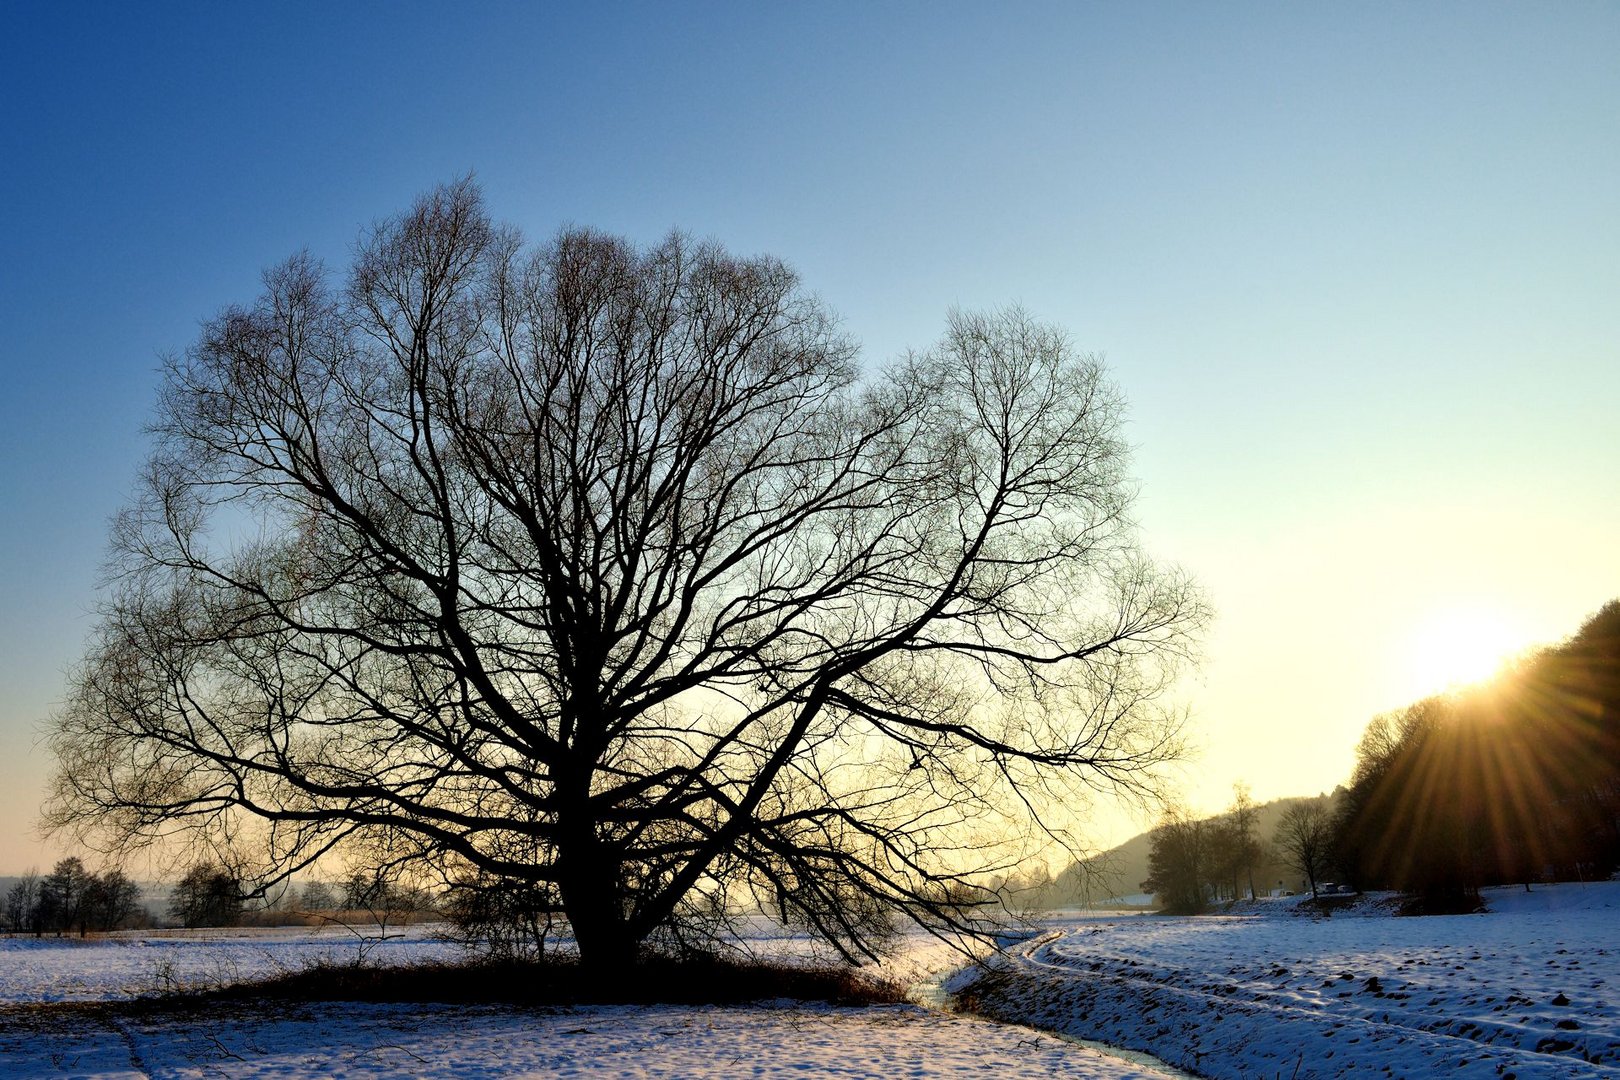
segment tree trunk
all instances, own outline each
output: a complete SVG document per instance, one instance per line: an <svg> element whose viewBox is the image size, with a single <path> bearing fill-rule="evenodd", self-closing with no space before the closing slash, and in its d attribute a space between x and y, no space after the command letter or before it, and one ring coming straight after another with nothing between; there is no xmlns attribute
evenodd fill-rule
<svg viewBox="0 0 1620 1080"><path fill-rule="evenodd" d="M633 964L638 955L640 943L628 921L618 853L602 842L590 818L582 790L576 789L558 813L556 874L561 903L577 943L582 967L604 974Z"/></svg>
<svg viewBox="0 0 1620 1080"><path fill-rule="evenodd" d="M567 866L568 855L559 861L559 887L565 913L574 934L582 966L590 971L604 974L632 965L636 959L639 945L624 915L624 899L617 884L617 868L599 859L593 860L576 858Z"/></svg>
<svg viewBox="0 0 1620 1080"><path fill-rule="evenodd" d="M634 966L639 958L639 942L634 939L627 924L623 919L601 918L569 908L569 918L574 930L582 967L590 974L608 977Z"/></svg>

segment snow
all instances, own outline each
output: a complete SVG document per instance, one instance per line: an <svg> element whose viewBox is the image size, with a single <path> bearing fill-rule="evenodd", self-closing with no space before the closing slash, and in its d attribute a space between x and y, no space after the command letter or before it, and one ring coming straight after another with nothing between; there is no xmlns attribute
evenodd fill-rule
<svg viewBox="0 0 1620 1080"><path fill-rule="evenodd" d="M222 1017L107 1020L48 1034L14 1034L0 1016L0 1071L13 1080L71 1077L89 1080L166 1080L226 1076L238 1080L503 1078L600 1077L870 1077L915 1078L983 1074L1014 1080L1054 1077L1151 1080L1162 1075L1043 1034L912 1006L849 1009L797 1006L738 1008L659 1007L532 1010L486 1007L318 1005Z"/></svg>
<svg viewBox="0 0 1620 1080"><path fill-rule="evenodd" d="M1151 1053L1172 1064L1209 1077L1453 1076L1502 1078L1620 1076L1620 1015L1613 992L1620 987L1620 883L1487 890L1488 915L1389 918L1387 898L1366 897L1329 917L1309 917L1302 899L1262 901L1241 916L1182 918L1150 916L1066 918L1049 923L1046 932L999 955L983 973L965 972L951 986L976 994L984 1014Z"/></svg>
<svg viewBox="0 0 1620 1080"><path fill-rule="evenodd" d="M342 965L359 961L398 964L457 958L459 949L436 939L434 925L401 927L352 929L340 925L318 929L149 932L117 934L82 941L71 937L23 937L0 939L0 1002L18 1003L110 1001L169 991L202 989L297 971L316 964Z"/></svg>
<svg viewBox="0 0 1620 1080"><path fill-rule="evenodd" d="M175 1002L160 1009L122 1010L96 1004L175 985L198 986L357 958L399 963L455 956L425 928L405 928L405 936L361 941L343 930L39 940L0 940L0 1076L11 1078L361 1078L828 1076L934 1077L988 1073L1000 1077L1166 1077L1151 1059L1127 1060L1075 1042L1079 1039L1141 1051L1207 1077L1620 1077L1620 934L1620 883L1490 890L1485 915L1395 919L1386 897L1346 898L1330 918L1312 917L1303 898L1259 901L1236 915L1195 918L1071 913L1048 918L1028 938L948 982L968 989L990 1020L917 1006L850 1008L779 1002L740 1007L546 1007ZM949 957L920 938L888 971L925 973ZM776 938L763 948L791 953L799 944Z"/></svg>

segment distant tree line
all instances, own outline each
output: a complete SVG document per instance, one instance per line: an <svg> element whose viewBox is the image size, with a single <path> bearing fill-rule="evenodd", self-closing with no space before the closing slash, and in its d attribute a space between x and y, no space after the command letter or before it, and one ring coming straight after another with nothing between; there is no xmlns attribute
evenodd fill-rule
<svg viewBox="0 0 1620 1080"><path fill-rule="evenodd" d="M338 882L311 880L273 900L261 897L255 900L238 873L216 863L202 862L188 867L175 884L161 913L174 925L193 928L306 923L313 919L348 919L357 915L380 922L407 921L424 913L444 914L455 923L477 921L471 914L443 901L419 886L372 872L355 872ZM0 899L0 933L66 936L150 926L162 918L139 903L139 887L119 868L92 873L78 856L61 859L47 876L32 870L16 880Z"/></svg>
<svg viewBox="0 0 1620 1080"><path fill-rule="evenodd" d="M312 920L333 919L343 921L359 915L370 921L387 922L402 921L437 908L435 898L424 889L375 872L354 872L340 882L309 880L299 890L288 889L278 898L259 898L255 907L249 908L249 892L238 874L220 865L201 863L190 868L180 879L170 897L168 913L173 921L188 928L244 925L303 925Z"/></svg>
<svg viewBox="0 0 1620 1080"><path fill-rule="evenodd" d="M1395 889L1412 894L1430 911L1472 906L1480 886L1606 877L1620 867L1620 600L1607 604L1564 643L1532 654L1488 683L1448 695L1428 698L1372 720L1358 747L1355 770L1338 808L1333 837L1333 859L1341 875L1361 887Z"/></svg>
<svg viewBox="0 0 1620 1080"><path fill-rule="evenodd" d="M28 872L7 890L0 919L10 933L31 933L37 936L75 934L82 937L93 931L110 931L148 922L150 916L139 904L139 888L119 869L110 869L99 874L90 872L77 856L61 859L48 875L42 877L35 871Z"/></svg>

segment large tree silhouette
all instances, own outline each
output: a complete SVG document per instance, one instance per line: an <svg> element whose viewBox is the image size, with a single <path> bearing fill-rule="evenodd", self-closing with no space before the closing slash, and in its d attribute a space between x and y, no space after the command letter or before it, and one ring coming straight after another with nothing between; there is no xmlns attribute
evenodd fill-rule
<svg viewBox="0 0 1620 1080"><path fill-rule="evenodd" d="M524 911L564 914L588 962L622 962L647 938L759 901L858 957L896 910L936 928L963 928L976 873L1007 867L1025 841L1063 835L1064 815L1088 789L1141 786L1175 746L1175 718L1154 705L1202 612L1186 580L1145 560L1133 541L1120 401L1098 362L1018 311L953 316L939 345L863 375L832 317L783 264L672 236L651 250L581 229L534 249L489 219L471 183L443 187L367 233L342 284L303 254L268 272L258 301L220 314L167 370L143 491L117 521L115 577L100 629L51 736L60 767L47 821L131 843L186 832L261 843L263 878L285 877L345 844L432 868L467 886L525 890Z"/></svg>

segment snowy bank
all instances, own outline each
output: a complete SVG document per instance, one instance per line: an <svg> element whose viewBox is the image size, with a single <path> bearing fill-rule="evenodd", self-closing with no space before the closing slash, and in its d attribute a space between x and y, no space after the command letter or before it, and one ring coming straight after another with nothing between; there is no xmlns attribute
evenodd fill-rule
<svg viewBox="0 0 1620 1080"><path fill-rule="evenodd" d="M1065 920L1047 933L1001 954L985 968L962 974L951 986L975 1009L990 1016L1150 1053L1181 1068L1212 1077L1450 1076L1502 1078L1620 1076L1620 1013L1612 1003L1620 981L1620 947L1615 920L1620 884L1606 883L1486 891L1489 914L1416 918L1270 918L1261 916L1092 918ZM1377 906L1357 905L1364 916ZM1268 913L1288 914L1280 903Z"/></svg>

